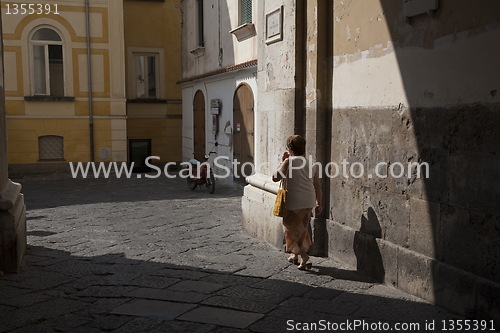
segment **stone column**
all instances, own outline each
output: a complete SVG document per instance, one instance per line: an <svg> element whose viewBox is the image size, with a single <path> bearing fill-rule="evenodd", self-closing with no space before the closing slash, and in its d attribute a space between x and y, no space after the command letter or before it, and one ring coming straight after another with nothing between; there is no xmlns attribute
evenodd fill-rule
<svg viewBox="0 0 500 333"><path fill-rule="evenodd" d="M21 263L26 247L26 214L23 195L20 193L21 189L21 185L8 180L7 140L6 129L6 112L5 108L3 44L1 29L1 18L0 21L0 43L1 47L0 58L0 154L0 272L11 273L19 273Z"/></svg>
<svg viewBox="0 0 500 333"><path fill-rule="evenodd" d="M265 0L257 2L258 53L257 102L255 121L255 158L257 170L257 174L247 178L248 183L242 199L243 227L252 235L266 240L279 248L283 247L284 234L282 228L282 219L272 215L272 211L279 184L272 182L271 176L277 166L281 156L286 149L285 145L287 137L296 133L302 134L299 126L303 108L302 95L298 88L301 84L302 68L296 65L302 63L303 51L303 45L301 30L303 26L301 20L304 0L290 0L280 1ZM274 35L269 39L266 34L266 17L282 12L282 30L279 36Z"/></svg>
<svg viewBox="0 0 500 333"><path fill-rule="evenodd" d="M325 175L324 167L330 159L329 149L331 144L331 97L332 93L331 86L331 67L329 59L332 52L332 41L328 24L332 16L332 2L324 0L308 0L306 9L305 68L304 82L305 94L304 134L306 141L306 157L312 156L312 161L319 163L319 171L323 192L323 213L312 219L311 223L313 243L310 253L317 255L326 255L326 229L324 216L328 216L329 190L329 180Z"/></svg>

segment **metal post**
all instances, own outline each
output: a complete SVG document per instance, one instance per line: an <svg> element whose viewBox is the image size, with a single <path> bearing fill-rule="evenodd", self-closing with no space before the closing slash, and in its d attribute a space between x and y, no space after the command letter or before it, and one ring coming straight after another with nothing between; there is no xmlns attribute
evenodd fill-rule
<svg viewBox="0 0 500 333"><path fill-rule="evenodd" d="M89 4L88 0L85 0L86 14L86 23L87 45L87 53L88 75L88 82L89 104L89 118L90 140L90 150L91 162L94 162L94 139L93 126L94 128L93 119L92 96L92 88L91 67L91 63L90 40L90 34L89 11Z"/></svg>

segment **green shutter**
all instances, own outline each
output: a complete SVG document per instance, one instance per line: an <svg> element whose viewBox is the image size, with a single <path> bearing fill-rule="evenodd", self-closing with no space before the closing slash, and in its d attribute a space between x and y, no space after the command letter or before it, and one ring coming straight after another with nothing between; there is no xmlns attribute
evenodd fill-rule
<svg viewBox="0 0 500 333"><path fill-rule="evenodd" d="M240 0L241 16L241 24L250 23L252 23L252 0Z"/></svg>

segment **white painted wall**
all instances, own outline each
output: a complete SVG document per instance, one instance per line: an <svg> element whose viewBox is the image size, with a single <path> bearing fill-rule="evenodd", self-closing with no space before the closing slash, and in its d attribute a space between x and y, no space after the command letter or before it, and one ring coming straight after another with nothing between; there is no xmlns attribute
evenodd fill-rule
<svg viewBox="0 0 500 333"><path fill-rule="evenodd" d="M197 0L186 0L181 4L183 14L182 39L182 55L183 59L182 78L188 78L203 74L234 65L257 59L257 38L256 36L240 41L233 35L230 31L238 27L239 23L239 0L204 0L204 55L197 57L191 53L198 45L197 14ZM257 31L257 0L253 1L253 20ZM221 61L219 61L219 49L222 48L222 54Z"/></svg>
<svg viewBox="0 0 500 333"><path fill-rule="evenodd" d="M183 101L183 126L182 130L183 142L182 154L183 161L187 161L193 158L193 103L196 92L200 90L204 93L206 116L205 120L206 148L209 152L213 147L216 140L219 144L215 151L217 152L217 156L227 156L229 160L219 160L219 164L226 166L231 170L232 175L233 146L233 102L234 94L237 88L241 83L245 83L249 85L254 95L254 117L257 112L256 91L257 87L256 76L256 67L209 78L191 83L183 85L182 95ZM210 113L210 99L220 99L222 107L219 116L219 131L216 139L213 133L212 120ZM219 183L233 184L232 176L225 179L217 179ZM216 174L223 174L223 170L216 170Z"/></svg>

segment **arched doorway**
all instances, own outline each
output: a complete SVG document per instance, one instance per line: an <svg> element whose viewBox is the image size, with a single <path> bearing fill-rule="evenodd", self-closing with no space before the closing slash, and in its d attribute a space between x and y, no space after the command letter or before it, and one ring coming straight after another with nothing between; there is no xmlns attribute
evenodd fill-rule
<svg viewBox="0 0 500 333"><path fill-rule="evenodd" d="M203 93L199 89L195 95L193 105L193 140L194 144L193 146L195 155L193 156L199 160L206 152L205 147L205 101ZM201 157L197 153L201 153Z"/></svg>
<svg viewBox="0 0 500 333"><path fill-rule="evenodd" d="M234 135L233 146L234 159L240 162L237 167L237 170L233 170L235 174L241 176L233 178L237 181L245 183L244 177L241 177L243 171L246 176L250 175L252 170L250 165L246 165L242 171L242 165L247 162L254 163L254 100L251 88L245 84L241 84L237 89L234 95L233 104L233 131Z"/></svg>

